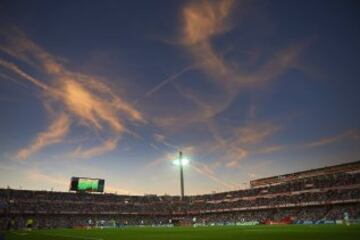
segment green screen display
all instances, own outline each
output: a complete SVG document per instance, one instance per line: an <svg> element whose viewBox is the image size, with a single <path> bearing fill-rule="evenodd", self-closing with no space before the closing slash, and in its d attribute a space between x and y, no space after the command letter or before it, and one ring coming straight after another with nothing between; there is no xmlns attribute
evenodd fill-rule
<svg viewBox="0 0 360 240"><path fill-rule="evenodd" d="M72 177L70 186L70 190L73 191L78 191L97 192L103 192L104 188L104 183L106 182L102 179L88 178L76 177Z"/></svg>
<svg viewBox="0 0 360 240"><path fill-rule="evenodd" d="M99 184L99 180L91 179L79 179L78 186L78 190L83 191L97 191Z"/></svg>

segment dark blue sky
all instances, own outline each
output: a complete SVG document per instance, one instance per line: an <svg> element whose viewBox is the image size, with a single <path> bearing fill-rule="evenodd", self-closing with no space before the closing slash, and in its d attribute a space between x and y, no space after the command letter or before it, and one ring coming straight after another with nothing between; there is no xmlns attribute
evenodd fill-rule
<svg viewBox="0 0 360 240"><path fill-rule="evenodd" d="M0 186L66 190L71 176L101 177L107 179L106 192L178 194L177 169L169 162L175 158L180 148L191 161L186 170L187 193L191 194L242 188L251 179L351 161L360 160L359 60L360 48L359 2L355 1L150 1L1 1L0 3L0 133Z"/></svg>

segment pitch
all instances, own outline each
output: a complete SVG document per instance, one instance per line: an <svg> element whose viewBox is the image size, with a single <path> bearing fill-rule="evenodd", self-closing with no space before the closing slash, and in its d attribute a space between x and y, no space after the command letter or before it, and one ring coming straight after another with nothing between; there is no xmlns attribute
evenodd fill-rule
<svg viewBox="0 0 360 240"><path fill-rule="evenodd" d="M275 226L252 226L230 227L211 227L193 228L189 227L167 228L155 228L145 227L113 229L95 229L91 230L79 229L36 230L29 232L11 232L6 234L5 240L21 240L25 239L30 240L67 240L71 239L76 240L116 240L120 239L129 240L207 240L233 240L237 239L252 240L335 240L356 240L360 235L360 225L345 226L343 225L279 225Z"/></svg>

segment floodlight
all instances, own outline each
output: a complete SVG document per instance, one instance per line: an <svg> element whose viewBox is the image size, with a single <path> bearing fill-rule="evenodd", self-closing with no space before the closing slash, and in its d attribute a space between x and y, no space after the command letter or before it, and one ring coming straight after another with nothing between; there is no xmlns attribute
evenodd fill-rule
<svg viewBox="0 0 360 240"><path fill-rule="evenodd" d="M174 160L173 163L174 165L178 166L182 165L183 166L189 165L190 161L188 158L182 158L181 160L179 159Z"/></svg>

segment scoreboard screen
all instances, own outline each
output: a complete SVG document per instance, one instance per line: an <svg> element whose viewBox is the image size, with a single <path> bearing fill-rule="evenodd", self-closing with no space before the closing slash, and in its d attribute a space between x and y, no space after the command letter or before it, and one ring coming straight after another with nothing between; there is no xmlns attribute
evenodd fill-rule
<svg viewBox="0 0 360 240"><path fill-rule="evenodd" d="M105 180L101 179L90 178L78 177L73 177L71 178L70 191L75 191L82 192L80 191L87 192L103 192L104 190Z"/></svg>

